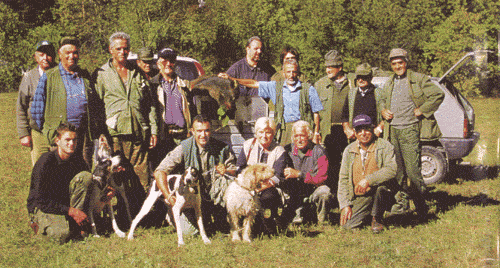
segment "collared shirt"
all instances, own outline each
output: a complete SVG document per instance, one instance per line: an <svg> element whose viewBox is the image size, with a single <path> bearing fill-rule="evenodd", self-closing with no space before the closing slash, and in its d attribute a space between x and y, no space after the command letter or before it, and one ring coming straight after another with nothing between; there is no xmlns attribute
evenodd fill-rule
<svg viewBox="0 0 500 268"><path fill-rule="evenodd" d="M43 75L44 71L40 66L39 64L37 69L40 76L41 77Z"/></svg>
<svg viewBox="0 0 500 268"><path fill-rule="evenodd" d="M253 79L259 81L270 81L272 75L276 72L274 68L268 63L264 61L259 61L256 67L253 67L248 64L245 57L232 65L227 71L228 75L235 78L246 79ZM240 86L240 96L257 96L258 92L256 89Z"/></svg>
<svg viewBox="0 0 500 268"><path fill-rule="evenodd" d="M79 76L78 72L71 73L65 70L61 63L59 65L59 70L66 90L67 98L67 119L69 123L71 123L77 127L79 126L86 113L86 108L88 103L86 95L85 90L83 79Z"/></svg>
<svg viewBox="0 0 500 268"><path fill-rule="evenodd" d="M394 80L394 87L392 93L392 98L390 110L395 114L390 124L391 125L397 128L404 128L410 125L418 123L418 118L415 116L414 111L417 108L413 100L411 95L412 93L408 77L406 75L402 76L397 76Z"/></svg>
<svg viewBox="0 0 500 268"><path fill-rule="evenodd" d="M185 128L185 121L183 113L182 100L182 95L178 88L177 84L177 80L174 76L172 82L168 82L162 77L160 82L162 87L165 98L165 112L164 116L165 124L170 125L175 125L181 128Z"/></svg>
<svg viewBox="0 0 500 268"><path fill-rule="evenodd" d="M299 88L303 85L299 80L295 85L291 87L284 83L283 89L284 119L286 123L290 122L294 122L301 119L300 110L300 92ZM259 82L259 86L258 91L260 97L265 98L269 98L276 105L276 81L271 81L269 82ZM317 93L315 88L312 85L309 89L309 99L311 107L312 112L315 113L323 110L323 107Z"/></svg>
<svg viewBox="0 0 500 268"><path fill-rule="evenodd" d="M372 86L368 86L368 87L364 92L360 87L357 91L354 101L354 105L352 108L352 114L353 112L352 118L354 118L358 115L362 114L369 115L373 122L376 126L378 124L377 111L377 104L375 96L375 88L372 84ZM349 102L349 96L347 96L346 103L343 108L342 115L342 122L349 122L349 118L350 108L348 104Z"/></svg>

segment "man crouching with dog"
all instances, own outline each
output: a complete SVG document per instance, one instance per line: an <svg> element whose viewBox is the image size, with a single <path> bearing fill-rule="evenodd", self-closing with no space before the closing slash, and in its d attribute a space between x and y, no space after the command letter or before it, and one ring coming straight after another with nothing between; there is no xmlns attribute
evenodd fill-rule
<svg viewBox="0 0 500 268"><path fill-rule="evenodd" d="M175 202L175 198L168 189L167 180L167 176L171 174L182 174L187 167L193 167L203 174L200 184L200 191L202 200L201 209L204 221L207 225L207 230L213 233L215 229L224 230L228 230L229 228L226 218L226 212L223 206L214 203L209 192L211 188L214 178L210 175L214 169L218 174L223 175L226 173L234 175L236 171L236 158L233 152L228 145L211 137L211 125L209 120L202 115L198 115L193 118L191 129L192 136L183 141L163 159L155 171L154 176L157 184L166 200L170 203L171 207ZM181 224L183 233L188 234L194 234L198 231L195 229L196 223L195 215L189 211L184 211L181 216ZM213 223L211 219L213 216Z"/></svg>
<svg viewBox="0 0 500 268"><path fill-rule="evenodd" d="M75 126L69 123L63 122L57 127L55 140L56 150L43 154L36 163L32 171L30 191L27 201L27 206L31 221L31 226L36 234L45 236L62 244L71 239L81 238L83 227L88 221L88 215L84 212L88 203L90 188L93 182L92 174L88 171L88 167L80 154L75 154L78 142L77 137L77 130ZM114 190L108 193L108 198L113 198Z"/></svg>

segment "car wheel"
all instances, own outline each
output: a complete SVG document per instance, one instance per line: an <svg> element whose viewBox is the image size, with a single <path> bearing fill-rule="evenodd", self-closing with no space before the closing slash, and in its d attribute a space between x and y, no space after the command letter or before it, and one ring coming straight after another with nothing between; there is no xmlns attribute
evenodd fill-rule
<svg viewBox="0 0 500 268"><path fill-rule="evenodd" d="M421 171L425 184L427 185L441 182L444 178L448 169L448 164L444 154L436 148L431 146L422 146L421 161Z"/></svg>

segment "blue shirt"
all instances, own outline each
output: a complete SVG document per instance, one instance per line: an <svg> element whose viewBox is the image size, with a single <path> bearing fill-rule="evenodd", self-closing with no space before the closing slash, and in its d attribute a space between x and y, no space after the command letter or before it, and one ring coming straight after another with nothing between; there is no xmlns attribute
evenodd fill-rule
<svg viewBox="0 0 500 268"><path fill-rule="evenodd" d="M67 96L67 114L66 116L68 121L78 127L86 112L86 108L88 103L87 97L85 91L84 83L82 78L78 76L78 73L71 74L65 70L61 63L59 65L59 71L65 87ZM47 75L44 73L39 81L33 98L33 102L31 112L32 116L41 131L43 129L46 97L47 83Z"/></svg>
<svg viewBox="0 0 500 268"><path fill-rule="evenodd" d="M245 79L251 79L259 81L270 81L271 77L276 71L269 63L262 60L258 62L256 67L253 67L248 64L245 57L232 65L226 72L229 76L236 78ZM240 96L257 96L257 89L249 88L239 85L240 92Z"/></svg>
<svg viewBox="0 0 500 268"><path fill-rule="evenodd" d="M289 86L284 82L283 89L284 119L286 123L290 122L294 122L301 119L300 111L299 107L300 103L300 90L301 82L299 81L293 86ZM261 81L259 84L258 93L260 97L265 98L269 98L276 105L276 81L265 82ZM312 85L309 89L309 100L311 107L312 112L315 113L324 110L316 90Z"/></svg>
<svg viewBox="0 0 500 268"><path fill-rule="evenodd" d="M161 84L165 98L165 109L164 120L167 125L176 125L181 128L185 128L185 121L183 113L182 100L182 94L178 89L175 77L171 83L170 83L163 78L161 78Z"/></svg>

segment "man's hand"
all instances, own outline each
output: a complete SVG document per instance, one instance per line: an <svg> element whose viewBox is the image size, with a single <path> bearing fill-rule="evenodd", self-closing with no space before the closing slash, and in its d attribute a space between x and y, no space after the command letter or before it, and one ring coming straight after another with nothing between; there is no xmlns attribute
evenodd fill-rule
<svg viewBox="0 0 500 268"><path fill-rule="evenodd" d="M71 207L70 206L68 213L69 216L73 218L78 225L81 226L86 222L88 221L88 218L86 214L82 211L78 209Z"/></svg>
<svg viewBox="0 0 500 268"><path fill-rule="evenodd" d="M285 168L284 171L285 179L294 178L298 178L300 175L300 171L289 167L287 168Z"/></svg>
<svg viewBox="0 0 500 268"><path fill-rule="evenodd" d="M355 193L358 195L363 195L370 190L369 183L366 179L362 179L355 187Z"/></svg>
<svg viewBox="0 0 500 268"><path fill-rule="evenodd" d="M223 163L219 163L221 164L218 164L215 168L217 172L221 175L224 175L226 171L226 167L225 166Z"/></svg>
<svg viewBox="0 0 500 268"><path fill-rule="evenodd" d="M348 140L354 140L356 139L355 134L355 133L354 129L348 126L344 130L344 132Z"/></svg>
<svg viewBox="0 0 500 268"><path fill-rule="evenodd" d="M150 140L150 144L149 149L150 149L154 148L157 144L157 135L151 135Z"/></svg>
<svg viewBox="0 0 500 268"><path fill-rule="evenodd" d="M318 144L320 144L321 140L321 134L319 132L315 132L312 139L313 143Z"/></svg>
<svg viewBox="0 0 500 268"><path fill-rule="evenodd" d="M229 75L226 73L219 73L218 76L220 78L226 79L230 79Z"/></svg>
<svg viewBox="0 0 500 268"><path fill-rule="evenodd" d="M340 217L340 224L341 226L345 225L347 221L351 219L352 215L352 208L349 206L347 206L342 209Z"/></svg>
<svg viewBox="0 0 500 268"><path fill-rule="evenodd" d="M389 120L393 119L394 114L389 110L387 109L383 109L381 112L382 116L385 120Z"/></svg>
<svg viewBox="0 0 500 268"><path fill-rule="evenodd" d="M20 142L22 146L28 147L32 147L32 140L31 136L27 135L29 136L25 136L20 139Z"/></svg>
<svg viewBox="0 0 500 268"><path fill-rule="evenodd" d="M414 114L417 118L423 115L423 114L419 108L417 108L414 110Z"/></svg>
<svg viewBox="0 0 500 268"><path fill-rule="evenodd" d="M273 182L271 179L267 179L269 180L266 180L262 182L261 181L261 186L260 188L255 191L257 192L261 192L267 189L275 186L274 180Z"/></svg>
<svg viewBox="0 0 500 268"><path fill-rule="evenodd" d="M110 202L113 197L115 196L116 192L117 191L113 188L109 186L107 188L108 191L105 197L105 200L101 200L105 203Z"/></svg>

